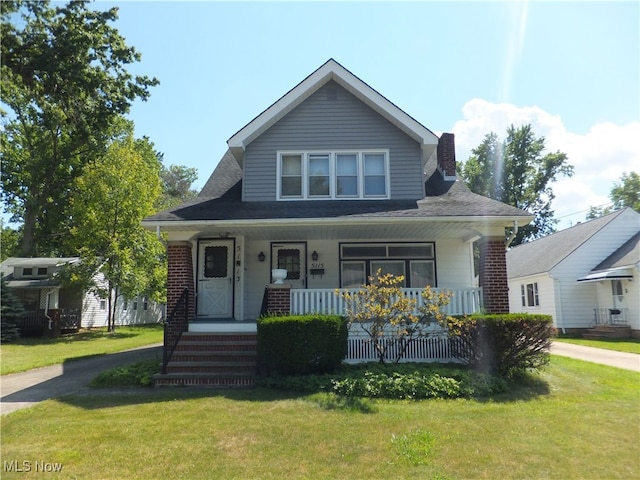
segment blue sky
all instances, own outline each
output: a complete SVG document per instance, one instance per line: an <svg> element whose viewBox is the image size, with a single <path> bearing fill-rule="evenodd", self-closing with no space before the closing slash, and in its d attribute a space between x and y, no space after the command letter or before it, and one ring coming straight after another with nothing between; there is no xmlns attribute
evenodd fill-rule
<svg viewBox="0 0 640 480"><path fill-rule="evenodd" d="M227 148L225 140L331 57L433 131L455 133L458 159L463 162L490 130L503 136L508 124L532 123L537 134L546 136L548 149L566 151L577 173L571 180L561 179L554 185L556 217L561 217L560 229L583 219L589 206L607 203L610 189L624 171L640 171L640 2L260 2L102 2L94 4L95 8L121 7L116 28L142 53L142 61L130 70L157 77L160 81L148 101L135 103L130 116L136 124L136 135L148 135L169 164L191 165L200 171L196 187L202 186Z"/></svg>

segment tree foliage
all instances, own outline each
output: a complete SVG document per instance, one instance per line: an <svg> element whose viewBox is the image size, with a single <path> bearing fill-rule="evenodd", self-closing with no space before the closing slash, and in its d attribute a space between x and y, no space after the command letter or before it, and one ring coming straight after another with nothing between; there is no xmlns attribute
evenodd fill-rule
<svg viewBox="0 0 640 480"><path fill-rule="evenodd" d="M109 329L113 330L115 323L115 302L119 295L130 299L142 293L157 301L165 280L164 248L155 234L142 229L141 220L155 211L155 204L162 191L159 173L161 165L150 142L145 139L136 141L129 137L111 144L103 157L97 158L87 165L75 182L76 192L71 207L75 225L71 230L72 241L82 260L80 270L76 270L74 280L80 280L103 298L108 298ZM99 283L94 275L97 271L103 274L107 284Z"/></svg>
<svg viewBox="0 0 640 480"><path fill-rule="evenodd" d="M376 275L369 277L369 284L363 285L355 292L337 290L336 292L345 302L345 314L349 322L349 328L358 327L368 336L378 357L379 363L385 363L395 351L393 359L396 364L403 358L408 346L418 338L428 335L433 322L442 323L447 317L440 310L449 303L451 296L450 292L436 292L427 285L422 293L422 303L418 305L417 299L405 296L400 287L405 279L403 275L383 274L379 268Z"/></svg>
<svg viewBox="0 0 640 480"><path fill-rule="evenodd" d="M18 256L20 252L20 242L21 236L20 231L9 227L5 227L3 223L0 223L1 227L0 238L0 261L3 261L8 258Z"/></svg>
<svg viewBox="0 0 640 480"><path fill-rule="evenodd" d="M195 198L198 192L190 187L197 178L197 169L180 165L170 165L168 168L163 166L160 173L163 185L163 192L159 200L158 210L163 210Z"/></svg>
<svg viewBox="0 0 640 480"><path fill-rule="evenodd" d="M59 254L64 233L70 226L69 206L71 202L74 181L88 163L103 154L110 140L130 128L122 119L135 99L147 100L150 88L158 83L157 79L129 74L125 67L140 60L140 54L132 47L126 46L125 40L111 24L117 19L117 8L99 11L88 8L88 1L74 1L64 5L51 6L49 2L6 1L2 3L1 83L3 104L10 110L3 118L2 139L2 198L15 221L23 221L21 250L24 256Z"/></svg>
<svg viewBox="0 0 640 480"><path fill-rule="evenodd" d="M554 231L555 221L551 207L554 196L551 185L559 175L571 176L574 168L567 163L567 155L559 151L545 154L545 137L536 138L531 125L525 125L518 128L512 125L507 130L507 135L505 141L500 141L497 135L493 132L486 135L482 143L472 150L472 154L460 171L462 178L472 191L530 212L535 217L532 224L520 227L512 244L516 245L545 235Z"/></svg>
<svg viewBox="0 0 640 480"><path fill-rule="evenodd" d="M15 340L19 337L19 330L17 326L18 321L24 316L25 312L23 304L20 300L14 293L12 289L7 286L6 282L3 277L0 283L0 296L1 300L0 305L0 342L5 343Z"/></svg>
<svg viewBox="0 0 640 480"><path fill-rule="evenodd" d="M624 172L620 178L620 182L615 183L610 192L610 197L612 205L605 207L597 207L591 206L586 218L587 220L596 218L601 216L626 207L630 207L639 212L640 212L640 176L635 170L628 173Z"/></svg>

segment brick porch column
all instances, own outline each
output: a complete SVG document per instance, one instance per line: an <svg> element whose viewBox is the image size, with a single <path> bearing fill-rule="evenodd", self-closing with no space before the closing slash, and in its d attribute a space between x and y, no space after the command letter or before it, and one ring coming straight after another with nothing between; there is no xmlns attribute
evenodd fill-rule
<svg viewBox="0 0 640 480"><path fill-rule="evenodd" d="M267 302L266 309L268 314L281 315L290 315L290 295L291 285L285 284L269 284L267 287Z"/></svg>
<svg viewBox="0 0 640 480"><path fill-rule="evenodd" d="M483 237L479 242L479 283L483 290L483 302L485 310L489 313L509 313L508 287L506 263L506 254L504 238L500 237Z"/></svg>
<svg viewBox="0 0 640 480"><path fill-rule="evenodd" d="M167 289L167 315L169 315L182 294L185 287L189 288L190 292L189 301L189 318L195 317L195 305L194 272L192 256L192 244L189 242L168 242L167 248L168 262Z"/></svg>

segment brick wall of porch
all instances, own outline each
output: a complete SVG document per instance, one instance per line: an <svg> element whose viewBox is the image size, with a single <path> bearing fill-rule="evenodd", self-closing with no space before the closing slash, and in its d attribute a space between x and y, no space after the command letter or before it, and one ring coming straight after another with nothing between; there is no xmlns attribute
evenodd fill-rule
<svg viewBox="0 0 640 480"><path fill-rule="evenodd" d="M483 292L483 305L487 313L509 313L508 287L506 263L506 254L504 238L500 237L485 237L479 240L479 284Z"/></svg>
<svg viewBox="0 0 640 480"><path fill-rule="evenodd" d="M194 275L192 253L192 244L189 242L169 242L167 246L168 267L167 286L167 315L170 315L176 304L179 300L185 288L189 288L188 318L195 318L195 300ZM179 332L168 331L169 339L170 342Z"/></svg>

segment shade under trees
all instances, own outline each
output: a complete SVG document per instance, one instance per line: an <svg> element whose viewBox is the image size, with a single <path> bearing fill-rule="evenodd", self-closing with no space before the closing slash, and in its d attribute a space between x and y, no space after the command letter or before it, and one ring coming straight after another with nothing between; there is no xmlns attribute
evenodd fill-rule
<svg viewBox="0 0 640 480"><path fill-rule="evenodd" d="M492 132L486 135L481 144L472 151L472 155L462 167L460 173L465 182L473 192L480 194L522 209L534 215L534 220L530 225L520 226L512 244L516 245L552 233L557 222L554 218L551 206L554 195L551 185L559 175L571 176L574 168L568 164L567 155L562 152L545 153L545 137L536 137L530 124L517 127L511 125L507 130L505 140L500 140L497 134ZM507 230L506 235L512 233Z"/></svg>

